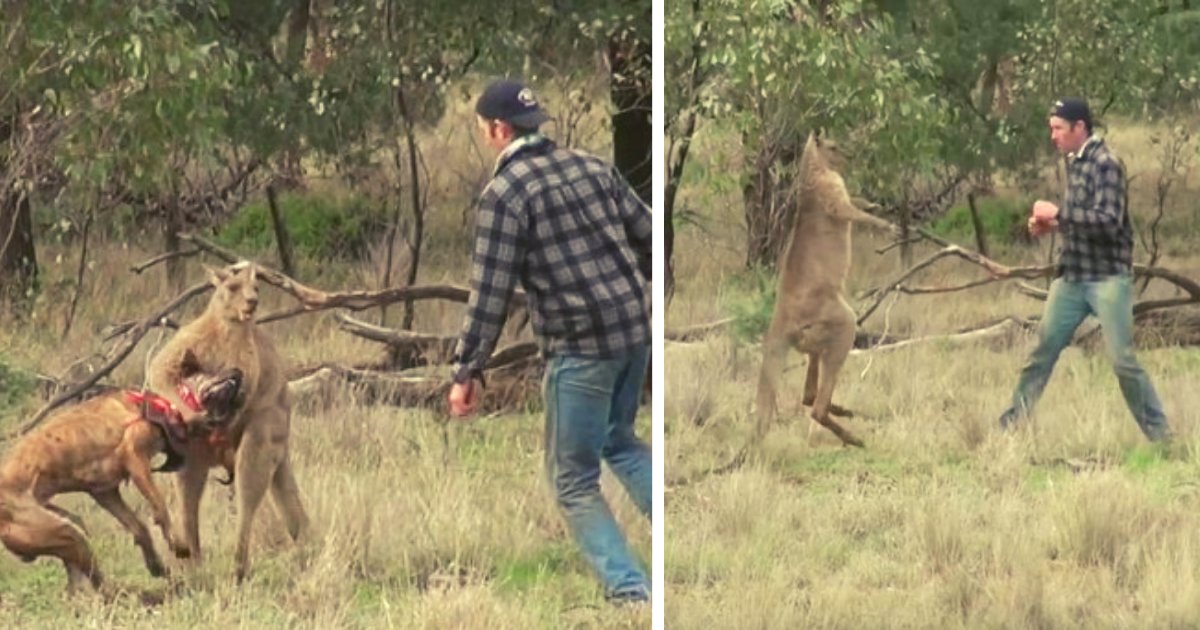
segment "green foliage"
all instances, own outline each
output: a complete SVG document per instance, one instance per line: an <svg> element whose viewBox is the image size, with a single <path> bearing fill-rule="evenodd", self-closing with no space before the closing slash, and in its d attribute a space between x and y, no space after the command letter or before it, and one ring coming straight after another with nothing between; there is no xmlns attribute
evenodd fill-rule
<svg viewBox="0 0 1200 630"><path fill-rule="evenodd" d="M988 243L1012 243L1016 234L1022 233L1027 219L1028 205L1019 199L1003 198L981 198L976 201L980 222ZM973 242L975 230L968 205L964 203L954 207L931 225L931 230L938 234L959 242Z"/></svg>
<svg viewBox="0 0 1200 630"><path fill-rule="evenodd" d="M681 139L689 112L699 112L705 123L733 124L740 132L746 182L768 175L768 180L787 181L787 153L795 151L809 131L824 126L855 155L847 178L851 188L888 207L920 206L955 182L969 182L977 174L1008 173L1023 178L1043 172L1052 154L1046 131L1046 111L1055 97L1070 95L1087 97L1100 117L1116 114L1138 117L1200 112L1200 39L1194 37L1200 11L1177 3L1127 2L1123 0L1002 0L892 0L796 3L773 0L694 0L668 3L665 23L666 89L666 130L671 141Z"/></svg>
<svg viewBox="0 0 1200 630"><path fill-rule="evenodd" d="M9 364L4 357L0 354L0 419L6 418L18 410L33 392L35 385L35 381L31 375Z"/></svg>
<svg viewBox="0 0 1200 630"><path fill-rule="evenodd" d="M306 195L302 196L282 196L279 200L279 209L297 255L312 260L325 260L341 258L363 258L369 247L384 235L387 225L386 211L382 205L369 203L366 199L359 197L336 198L327 196ZM221 228L216 238L218 242L237 251L266 251L275 247L275 234L267 202L263 201L246 205Z"/></svg>
<svg viewBox="0 0 1200 630"><path fill-rule="evenodd" d="M747 343L755 343L764 336L771 322L776 296L777 278L767 269L754 269L741 276L735 277L729 288L735 296L727 302L729 314L734 318L731 328L736 338Z"/></svg>

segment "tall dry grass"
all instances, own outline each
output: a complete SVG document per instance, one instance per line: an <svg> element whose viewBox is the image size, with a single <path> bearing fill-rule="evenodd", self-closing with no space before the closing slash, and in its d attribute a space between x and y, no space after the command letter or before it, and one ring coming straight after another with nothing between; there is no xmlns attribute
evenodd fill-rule
<svg viewBox="0 0 1200 630"><path fill-rule="evenodd" d="M603 601L601 589L568 534L543 477L542 417L537 413L510 414L469 423L449 422L441 412L367 405L350 390L339 390L324 404L294 413L291 448L301 494L314 525L310 536L299 545L292 545L273 506L264 504L253 532L251 577L239 587L233 581L237 507L230 489L211 483L199 519L206 562L193 572L167 559L173 570L172 591L164 605L146 609L132 595L113 602L64 598L65 577L60 566L45 559L28 566L0 551L0 616L6 627L200 627L409 628L647 627L649 607L614 608ZM27 322L4 321L0 329L0 357L23 370L54 374L101 346L99 335L106 325L140 316L171 297L161 268L136 277L128 267L158 253L155 243L100 243L92 248L77 324L66 339L60 339L63 306L80 252L44 243L39 248L47 290ZM470 98L455 98L442 125L421 136L431 173L429 230L419 283L468 281L470 203L491 168L469 133L475 128ZM381 347L338 332L329 312L266 325L290 363L359 362L382 354ZM162 589L163 583L148 576L127 534L86 497L67 496L60 503L83 517L102 568L113 583L136 589ZM378 246L367 262L311 264L303 280L321 288L372 288L381 255ZM627 536L649 566L651 528L606 471L602 483ZM462 320L461 304L418 303L415 327L428 333L455 334ZM140 384L145 357L160 341L152 331L111 379L116 383ZM264 286L260 313L290 306L290 298ZM337 183L316 172L309 186L322 192L336 191ZM155 477L175 511L172 477ZM4 433L28 417L18 411L0 421ZM204 278L198 262L187 262L189 284ZM178 315L184 322L204 307L202 299ZM583 122L603 130L602 107ZM125 491L136 511L148 515L139 495ZM639 418L638 434L650 436L648 412ZM604 151L603 134L591 135L594 150ZM259 261L274 265L273 252L257 252ZM30 396L22 411L33 411L42 401ZM388 320L398 323L400 307L394 307Z"/></svg>
<svg viewBox="0 0 1200 630"><path fill-rule="evenodd" d="M834 399L860 414L846 424L868 443L864 450L842 448L831 434L819 428L812 433L800 399L806 360L793 352L781 389L781 418L755 460L730 472L713 474L749 440L760 353L756 345L723 333L694 344L666 343L666 615L670 628L1191 628L1200 624L1196 585L1200 574L1200 462L1197 458L1200 354L1189 348L1159 348L1139 352L1180 439L1167 455L1149 447L1128 414L1105 356L1073 347L1064 353L1032 422L1009 434L996 426L1034 339L1022 334L1010 342L952 348L935 342L892 352L856 353L846 361ZM741 268L740 191L722 180L734 167L737 142L710 128L693 152L698 162L682 201L709 220L680 230L675 263L680 278L667 326L696 324L725 317L754 290ZM959 294L903 297L886 303L863 327L914 336L939 334L1006 315L1039 315L1042 305L1002 283ZM875 254L883 239L859 229L850 292L877 285L899 272L898 253ZM1142 183L1134 187L1134 212L1148 211L1145 183L1153 177L1152 147L1137 144L1151 130L1114 125L1110 136ZM1200 234L1176 228L1167 235L1165 266L1200 277L1200 259L1190 252ZM950 285L981 276L981 271L946 260L915 284ZM1002 247L994 257L1013 264L1045 261L1048 245ZM1176 226L1187 225L1190 197L1182 192L1168 211ZM1149 295L1170 295L1170 288L1152 285Z"/></svg>

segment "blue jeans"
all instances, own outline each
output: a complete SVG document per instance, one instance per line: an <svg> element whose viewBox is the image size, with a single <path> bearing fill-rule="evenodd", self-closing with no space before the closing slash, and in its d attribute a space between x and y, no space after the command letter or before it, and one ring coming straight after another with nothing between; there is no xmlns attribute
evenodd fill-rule
<svg viewBox="0 0 1200 630"><path fill-rule="evenodd" d="M640 511L649 518L651 514L652 488L651 450L634 435L633 427L648 359L648 348L640 347L621 356L605 359L565 356L552 357L548 362L544 383L546 414L546 470L559 506L578 545L604 585L606 597L618 600L644 600L649 598L650 586L643 568L629 547L600 490L601 460L607 462Z"/></svg>
<svg viewBox="0 0 1200 630"><path fill-rule="evenodd" d="M1090 282L1073 282L1059 278L1052 281L1039 332L1039 342L1022 371L1010 406L1000 418L1001 426L1006 427L1028 415L1042 394L1061 351L1071 342L1075 330L1090 313L1099 319L1107 353L1116 374L1122 394L1140 429L1150 440L1155 441L1169 437L1170 433L1161 403L1148 377L1135 358L1133 349L1132 278L1128 273Z"/></svg>

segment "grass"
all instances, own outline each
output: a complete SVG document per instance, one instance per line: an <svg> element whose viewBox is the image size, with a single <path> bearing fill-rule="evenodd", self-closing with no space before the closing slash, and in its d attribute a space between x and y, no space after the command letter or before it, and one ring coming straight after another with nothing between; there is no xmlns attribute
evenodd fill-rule
<svg viewBox="0 0 1200 630"><path fill-rule="evenodd" d="M147 608L129 596L112 602L64 596L65 576L60 565L47 559L27 565L0 551L0 615L7 627L50 628L71 625L91 627L484 628L647 627L651 619L649 607L617 608L604 603L602 590L568 534L544 479L541 415L535 410L451 425L440 412L362 404L351 391L338 390L325 405L308 405L293 411L291 451L302 496L314 526L309 538L292 545L273 506L266 503L257 516L251 548L251 577L240 587L233 582L237 506L228 488L210 483L201 510L201 537L207 558L194 572L175 564L155 530L156 545L173 570L173 593L162 606ZM106 325L142 315L171 296L161 267L136 277L128 267L159 253L155 242L132 240L93 244L77 322L66 339L61 337L65 294L43 293L27 320L0 325L0 374L62 373L72 362L102 348L99 335ZM431 168L429 238L418 282L467 282L470 247L462 213L490 168L471 141L471 102L454 100L442 129L429 130L425 150L453 168ZM294 365L322 362L355 362L383 355L380 347L339 332L328 312L268 325L283 355ZM128 535L85 496L65 496L60 503L83 517L100 564L112 583L139 589L162 589L165 582L149 577ZM378 246L362 261L304 265L304 281L322 288L371 288L378 285ZM607 471L601 481L620 524L648 567L651 555L650 527ZM416 306L416 328L424 333L455 334L461 322L462 305L430 301ZM80 252L50 243L38 243L47 287L73 276ZM20 424L43 402L31 393L10 402L0 393L0 433ZM114 383L140 383L146 355L161 342L153 331L113 375ZM290 306L290 300L272 288L263 288L260 307L264 313ZM308 185L321 198L339 194L336 185L317 174ZM171 478L156 476L174 513L177 504ZM126 488L127 501L147 520L149 512L138 493ZM188 262L188 283L199 282L204 274L197 262ZM650 436L648 411L638 419L638 435ZM196 302L178 315L185 322L203 306ZM275 265L271 250L256 253L263 263ZM389 310L389 324L397 324L402 308ZM584 123L602 129L599 111ZM378 322L374 312L361 317Z"/></svg>
<svg viewBox="0 0 1200 630"><path fill-rule="evenodd" d="M793 352L781 388L781 420L770 432L757 458L730 472L715 474L752 436L754 391L761 357L753 340L731 330L696 343L666 345L666 617L670 628L1193 628L1200 624L1200 433L1194 384L1200 376L1200 350L1165 346L1138 352L1180 439L1167 454L1146 444L1124 404L1104 354L1072 347L1065 352L1032 421L1008 434L996 426L1034 339L1020 335L1010 343L951 349L934 342L889 353L854 353L842 372L834 399L859 413L846 424L868 444L866 449L845 449L824 429L813 430L799 401L806 360ZM761 311L762 291L742 267L742 231L687 226L677 235L677 294L667 314L668 328ZM1037 315L1042 307L1003 282L965 292L890 300L863 325L866 330L914 336L943 333L1005 315ZM739 194L694 174L681 199L713 225L738 226ZM874 253L884 242L859 229L849 287L851 295L897 273L898 252ZM1189 252L1200 235L1180 229L1167 232L1163 265L1192 277L1200 276L1200 258ZM700 173L721 171L738 144L711 127L693 148ZM1136 145L1138 132L1115 125L1111 136L1144 186L1153 176L1150 150ZM937 264L913 284L954 285L983 275L960 262ZM993 255L1003 262L1028 264L1046 259L1047 243L999 245ZM1146 188L1134 188L1134 212L1149 212ZM1183 222L1187 200L1177 199L1167 217ZM1149 295L1170 295L1170 289L1151 284ZM933 250L921 246L913 256L917 261ZM1026 194L1000 189L1003 200Z"/></svg>

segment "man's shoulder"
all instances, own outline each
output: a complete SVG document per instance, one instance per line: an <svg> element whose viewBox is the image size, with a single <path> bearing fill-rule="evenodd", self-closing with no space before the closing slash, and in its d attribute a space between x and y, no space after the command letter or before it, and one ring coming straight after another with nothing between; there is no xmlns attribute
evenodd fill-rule
<svg viewBox="0 0 1200 630"><path fill-rule="evenodd" d="M1100 167L1123 169L1123 162L1108 144L1103 140L1098 140L1091 156L1091 161Z"/></svg>
<svg viewBox="0 0 1200 630"><path fill-rule="evenodd" d="M546 151L527 154L513 160L494 178L501 191L518 191L528 194L536 193L548 185L555 185L586 178L609 178L613 172L613 166L601 158L580 150L556 147Z"/></svg>
<svg viewBox="0 0 1200 630"><path fill-rule="evenodd" d="M561 168L568 167L578 168L588 172L611 172L612 165L601 158L585 151L579 149L559 147L556 146L551 150L542 154L532 156L530 160L546 167L557 167Z"/></svg>

